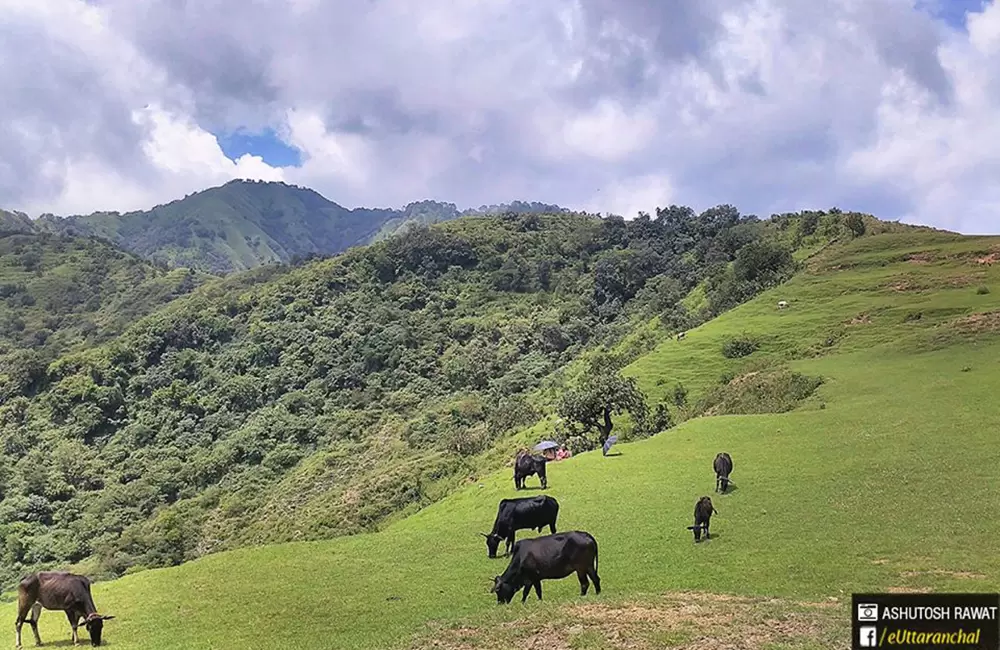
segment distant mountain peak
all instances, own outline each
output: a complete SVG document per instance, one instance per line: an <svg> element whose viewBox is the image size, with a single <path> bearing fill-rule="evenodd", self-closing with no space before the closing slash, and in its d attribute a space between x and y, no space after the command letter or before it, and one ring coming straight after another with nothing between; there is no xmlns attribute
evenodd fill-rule
<svg viewBox="0 0 1000 650"><path fill-rule="evenodd" d="M149 209L126 212L103 211L85 215L58 216L45 213L33 222L21 213L0 212L0 229L49 232L102 238L150 260L217 273L243 270L275 262L288 262L307 255L334 255L354 246L365 245L403 231L416 224L431 224L467 216L533 212L561 213L570 211L559 206L536 202L516 201L461 210L453 203L427 199L413 201L400 208L342 207L313 189L280 181L235 179L218 186L206 188Z"/></svg>

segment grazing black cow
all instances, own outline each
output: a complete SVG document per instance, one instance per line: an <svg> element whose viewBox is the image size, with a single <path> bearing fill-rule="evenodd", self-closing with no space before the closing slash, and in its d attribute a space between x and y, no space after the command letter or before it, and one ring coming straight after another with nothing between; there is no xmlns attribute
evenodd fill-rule
<svg viewBox="0 0 1000 650"><path fill-rule="evenodd" d="M713 467L717 477L716 492L720 491L720 486L723 494L730 484L729 477L733 469L733 462L730 456L727 452L723 452L716 455L713 463Z"/></svg>
<svg viewBox="0 0 1000 650"><path fill-rule="evenodd" d="M515 538L516 531L522 529L537 529L539 533L547 525L552 533L556 533L556 520L560 504L552 497L542 494L541 496L513 499L501 499L498 511L492 530L489 534L479 533L486 538L488 557L495 558L499 543L506 539L506 553L510 554Z"/></svg>
<svg viewBox="0 0 1000 650"><path fill-rule="evenodd" d="M576 571L581 585L581 596L585 596L589 587L588 576L593 581L596 593L600 594L601 588L598 573L598 546L596 540L591 534L581 531L572 531L527 539L523 539L515 543L510 563L503 574L494 578L494 585L491 591L497 593L497 604L508 604L518 590L523 587L522 604L526 599L533 585L538 598L542 599L541 584L542 579L562 579Z"/></svg>
<svg viewBox="0 0 1000 650"><path fill-rule="evenodd" d="M514 480L516 489L519 490L525 487L525 479L529 476L537 474L540 479L542 489L547 489L546 465L547 459L543 457L539 457L528 454L522 454L515 459L514 472Z"/></svg>
<svg viewBox="0 0 1000 650"><path fill-rule="evenodd" d="M717 513L709 496L702 496L696 504L694 512L695 525L686 527L694 532L695 542L699 542L701 537L701 530L704 529L706 539L710 539L709 525L712 514Z"/></svg>
<svg viewBox="0 0 1000 650"><path fill-rule="evenodd" d="M84 618L84 624L89 634L92 646L100 646L104 621L115 617L97 614L90 588L91 582L87 577L64 572L51 571L32 574L24 578L18 586L18 613L16 621L16 647L21 648L21 629L24 622L31 624L37 646L42 644L37 625L42 608L64 611L71 625L73 645L77 645L79 640L77 630L80 619ZM32 619L27 618L29 610L32 614Z"/></svg>

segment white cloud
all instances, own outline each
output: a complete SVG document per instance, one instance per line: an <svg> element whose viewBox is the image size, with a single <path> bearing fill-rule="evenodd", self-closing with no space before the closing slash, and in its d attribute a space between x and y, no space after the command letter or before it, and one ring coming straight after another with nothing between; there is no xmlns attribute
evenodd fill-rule
<svg viewBox="0 0 1000 650"><path fill-rule="evenodd" d="M655 217L655 207L667 207L678 202L669 178L658 175L647 175L613 181L590 197L584 209L590 212L602 212L621 215L630 218L643 211Z"/></svg>
<svg viewBox="0 0 1000 650"><path fill-rule="evenodd" d="M701 209L724 202L757 213L836 205L966 231L1000 231L996 118L1000 107L1000 5L969 14L967 32L944 24L905 0L707 0L691 4L640 0L492 0L467 4L433 0L388 3L306 0L171 2L164 0L0 0L0 83L8 94L0 105L0 206L63 213L151 206L233 178L279 179L310 186L343 205L398 205L430 196L468 206L519 199L548 201L630 217L671 201ZM271 126L304 154L301 168L275 169L256 156L227 160L211 132Z"/></svg>
<svg viewBox="0 0 1000 650"><path fill-rule="evenodd" d="M151 106L133 113L133 121L142 126L148 137L142 144L146 156L164 175L177 178L190 177L191 182L206 181L223 183L234 178L275 181L284 180L283 170L266 165L261 157L245 154L234 161L226 157L215 137L183 117L172 115L161 107Z"/></svg>
<svg viewBox="0 0 1000 650"><path fill-rule="evenodd" d="M555 131L556 140L549 146L567 149L572 153L585 155L606 162L616 162L625 160L630 155L641 151L650 145L657 128L656 117L649 112L638 114L630 114L617 102L603 98L592 110L570 117L561 128Z"/></svg>
<svg viewBox="0 0 1000 650"><path fill-rule="evenodd" d="M879 128L873 144L855 152L847 163L858 176L894 186L912 197L915 206L910 219L917 222L970 232L1000 232L1000 188L994 180L1000 177L1000 152L995 143L1000 142L1000 125L996 118L1000 103L1000 74L1000 49L997 45L1000 34L1000 5L995 4L982 13L970 15L969 40L954 37L940 47L939 57L955 88L953 105L947 107L938 105L930 94L899 75L886 84L877 111Z"/></svg>

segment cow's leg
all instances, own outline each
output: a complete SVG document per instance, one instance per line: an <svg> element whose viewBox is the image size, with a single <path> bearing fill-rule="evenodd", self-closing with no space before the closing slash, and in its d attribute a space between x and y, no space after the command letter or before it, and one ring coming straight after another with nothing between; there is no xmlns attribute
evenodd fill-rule
<svg viewBox="0 0 1000 650"><path fill-rule="evenodd" d="M549 526L551 534L555 534L556 532L556 527L554 519L553 521L549 523Z"/></svg>
<svg viewBox="0 0 1000 650"><path fill-rule="evenodd" d="M516 532L512 532L506 541L506 555L510 555L513 545L515 541Z"/></svg>
<svg viewBox="0 0 1000 650"><path fill-rule="evenodd" d="M541 580L540 578L535 580L534 585L537 597L540 601L542 598L541 584Z"/></svg>
<svg viewBox="0 0 1000 650"><path fill-rule="evenodd" d="M706 540L710 539L709 522L706 521L704 525L705 536Z"/></svg>
<svg viewBox="0 0 1000 650"><path fill-rule="evenodd" d="M595 593L599 595L601 592L601 588L600 579L597 572L596 568L589 568L588 571L589 576L593 583L595 588Z"/></svg>
<svg viewBox="0 0 1000 650"><path fill-rule="evenodd" d="M79 645L78 629L79 617L75 616L73 612L69 610L65 612L71 628L71 635L73 646Z"/></svg>
<svg viewBox="0 0 1000 650"><path fill-rule="evenodd" d="M547 478L545 470L542 470L539 474L541 481L541 483L542 489L547 489Z"/></svg>
<svg viewBox="0 0 1000 650"><path fill-rule="evenodd" d="M15 623L16 637L16 648L22 648L21 637L21 631L23 623L27 619L27 614L31 606L26 604L25 600L22 596L19 600L18 612Z"/></svg>
<svg viewBox="0 0 1000 650"><path fill-rule="evenodd" d="M530 592L532 585L531 581L525 584L523 589L522 604L526 602L527 597Z"/></svg>
<svg viewBox="0 0 1000 650"><path fill-rule="evenodd" d="M30 621L28 621L31 625L33 634L35 638L36 645L41 646L42 644L38 629L38 622L42 609L42 605L36 601L31 608L32 617Z"/></svg>
<svg viewBox="0 0 1000 650"><path fill-rule="evenodd" d="M577 573L581 588L581 596L585 596L589 587L589 583L587 575L587 571L585 569L581 569L577 571Z"/></svg>

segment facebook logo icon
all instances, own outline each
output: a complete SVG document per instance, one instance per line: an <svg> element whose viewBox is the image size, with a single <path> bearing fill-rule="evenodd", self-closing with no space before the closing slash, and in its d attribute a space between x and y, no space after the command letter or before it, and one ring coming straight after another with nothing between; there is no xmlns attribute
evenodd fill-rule
<svg viewBox="0 0 1000 650"><path fill-rule="evenodd" d="M862 626L859 630L859 645L862 647L876 647L877 635L877 630L875 626Z"/></svg>

